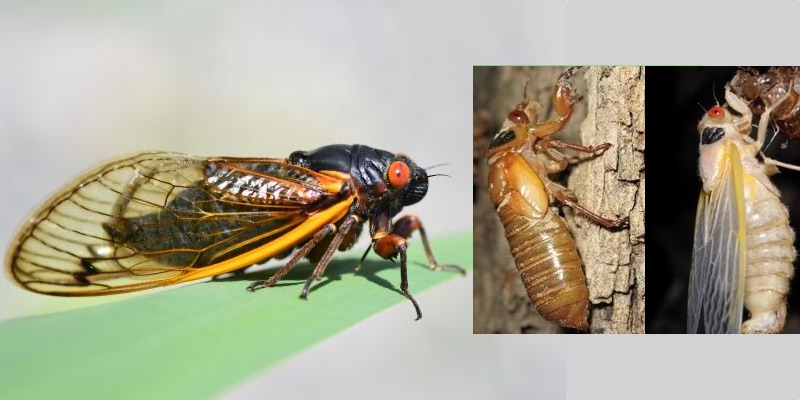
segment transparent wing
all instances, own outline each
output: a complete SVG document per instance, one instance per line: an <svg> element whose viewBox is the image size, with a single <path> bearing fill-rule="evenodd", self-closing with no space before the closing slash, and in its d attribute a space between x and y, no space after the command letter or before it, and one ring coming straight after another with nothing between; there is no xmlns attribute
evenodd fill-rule
<svg viewBox="0 0 800 400"><path fill-rule="evenodd" d="M719 185L709 194L701 193L696 218L692 268L689 285L689 299L687 329L689 333L698 333L701 325L705 333L739 333L741 328L743 307L745 254L746 244L746 225L743 186L743 172L738 151L734 145L728 145L724 162L724 170Z"/></svg>
<svg viewBox="0 0 800 400"><path fill-rule="evenodd" d="M39 293L74 296L113 294L171 284L194 276L193 271L222 263L273 241L308 219L314 210L334 201L343 181L274 159L201 158L171 153L145 153L104 164L82 176L39 208L22 229L12 244L7 263L12 275L25 288ZM282 241L280 252L289 252L295 244Z"/></svg>

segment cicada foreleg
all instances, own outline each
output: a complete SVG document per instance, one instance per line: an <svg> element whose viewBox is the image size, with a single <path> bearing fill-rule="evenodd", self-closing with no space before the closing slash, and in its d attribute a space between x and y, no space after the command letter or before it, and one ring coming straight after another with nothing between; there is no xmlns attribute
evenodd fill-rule
<svg viewBox="0 0 800 400"><path fill-rule="evenodd" d="M453 270L458 272L463 275L466 275L466 271L460 266L451 264L439 264L435 259L427 235L419 217L415 215L409 215L401 218L395 222L390 235L394 235L399 236L404 239L408 239L415 230L419 230L428 262L429 268L433 270ZM354 269L358 271L372 248L370 245L367 249ZM392 243L388 239L386 243ZM391 247L387 250L390 251Z"/></svg>
<svg viewBox="0 0 800 400"><path fill-rule="evenodd" d="M427 259L429 268L433 270L454 270L465 276L466 272L461 266L446 264L439 264L435 259L424 228L418 216L414 215L407 215L397 220L393 225L391 234L399 236L404 239L408 239L414 231L418 230L420 234Z"/></svg>
<svg viewBox="0 0 800 400"><path fill-rule="evenodd" d="M766 134L769 124L769 120L773 111L774 111L785 101L790 97L791 93L788 92L775 102L769 105L760 116L757 129L756 146L761 150L766 140ZM746 101L735 94L728 88L726 88L725 98L728 103L733 109L742 114L742 117L748 121L752 120L752 115ZM797 171L800 171L800 166L795 165L782 162L766 156L762 152L761 154L765 164L771 165ZM777 172L777 170L771 172Z"/></svg>
<svg viewBox="0 0 800 400"><path fill-rule="evenodd" d="M407 243L406 239L396 234L389 234L375 241L373 247L376 253L385 259L394 259L399 253L400 257L400 261L401 283L400 288L405 297L411 301L417 313L417 320L421 319L422 315L421 310L416 300L408 289L407 262Z"/></svg>
<svg viewBox="0 0 800 400"><path fill-rule="evenodd" d="M752 140L749 136L751 132L752 112L747 102L732 91L729 84L726 88L725 93L725 98L727 105L742 116L734 118L734 124L739 131L748 139L752 142ZM767 108L761 115L759 119L756 141L757 148L761 149L765 141L770 114L785 98L785 97L776 103Z"/></svg>
<svg viewBox="0 0 800 400"><path fill-rule="evenodd" d="M554 196L559 203L570 207L580 214L591 220L597 224L602 226L607 229L613 230L624 229L629 226L629 218L625 217L614 220L605 218L591 211L580 204L574 194L566 188L560 187L560 190L554 190Z"/></svg>
<svg viewBox="0 0 800 400"><path fill-rule="evenodd" d="M573 106L582 98L576 92L568 80L575 72L579 67L572 67L564 71L560 76L554 88L552 96L552 103L558 116L550 120L533 126L529 128L529 133L538 138L543 138L554 134L562 130L569 121L573 111Z"/></svg>

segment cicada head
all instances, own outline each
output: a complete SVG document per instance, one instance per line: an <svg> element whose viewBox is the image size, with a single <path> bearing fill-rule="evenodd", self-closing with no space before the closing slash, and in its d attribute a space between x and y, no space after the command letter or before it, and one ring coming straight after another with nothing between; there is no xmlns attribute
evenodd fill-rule
<svg viewBox="0 0 800 400"><path fill-rule="evenodd" d="M383 179L386 187L390 190L392 201L399 212L399 208L418 203L428 192L428 174L425 169L419 166L404 154L400 153L391 155L384 162L388 166L384 172ZM386 155L390 155L387 151Z"/></svg>
<svg viewBox="0 0 800 400"><path fill-rule="evenodd" d="M520 142L529 140L528 130L531 125L536 123L538 119L539 109L539 104L535 102L530 102L526 98L515 107L509 112L500 130L494 136L490 142L489 147L490 151L500 148L510 147Z"/></svg>
<svg viewBox="0 0 800 400"><path fill-rule="evenodd" d="M390 163L386 173L386 181L390 187L397 191L401 200L402 206L408 206L416 203L423 199L428 190L428 176L426 171L417 165L408 157L399 153L395 160Z"/></svg>
<svg viewBox="0 0 800 400"><path fill-rule="evenodd" d="M721 161L726 155L725 143L734 143L740 145L747 145L751 129L750 123L751 115L735 115L727 108L717 105L708 110L697 125L700 138L699 174L704 184L704 189L707 193L713 189L722 173L721 166L725 164ZM733 104L735 109L737 104Z"/></svg>
<svg viewBox="0 0 800 400"><path fill-rule="evenodd" d="M511 147L516 144L528 140L528 131L529 127L537 123L540 111L540 106L537 102L528 100L527 90L528 82L526 80L523 90L523 98L507 115L499 131L493 137L489 145L490 152L502 148Z"/></svg>
<svg viewBox="0 0 800 400"><path fill-rule="evenodd" d="M698 131L700 135L700 146L714 144L726 138L729 140L743 140L743 137L751 135L751 114L741 115L736 115L730 110L719 105L715 105L707 111L698 124ZM742 108L742 105L734 104L735 108ZM731 98L736 101L742 100L738 98ZM746 111L746 104L744 107Z"/></svg>

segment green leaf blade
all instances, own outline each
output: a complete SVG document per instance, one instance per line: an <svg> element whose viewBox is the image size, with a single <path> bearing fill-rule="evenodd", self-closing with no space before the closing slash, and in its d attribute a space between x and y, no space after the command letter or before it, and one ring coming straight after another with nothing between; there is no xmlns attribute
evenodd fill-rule
<svg viewBox="0 0 800 400"><path fill-rule="evenodd" d="M415 313L412 305L399 291L399 267L385 260L368 259L357 274L352 273L358 256L339 255L329 266L323 279L314 284L306 301L299 299L300 291L313 266L306 264L299 266L274 287L251 293L245 290L250 281L263 278L274 272L238 275L227 279L166 290L113 303L57 314L0 323L0 398L187 398L210 397L287 358L397 303L407 303L409 325L414 323ZM470 279L449 271L430 271L425 265L421 243L413 239L409 253L410 290L416 294L450 279ZM438 262L458 264L470 270L472 266L472 233L443 238L432 243ZM425 304L421 304L424 318L436 318L425 314Z"/></svg>

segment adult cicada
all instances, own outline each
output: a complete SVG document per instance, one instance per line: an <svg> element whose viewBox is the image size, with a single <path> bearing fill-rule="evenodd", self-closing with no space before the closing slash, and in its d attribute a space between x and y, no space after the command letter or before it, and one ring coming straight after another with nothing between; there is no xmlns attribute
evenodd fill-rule
<svg viewBox="0 0 800 400"><path fill-rule="evenodd" d="M311 284L323 274L334 252L352 247L367 220L374 252L386 259L400 258L401 291L413 303L419 320L422 311L408 288L406 249L409 236L419 229L430 269L452 268L464 273L460 267L437 264L433 256L423 227L417 216L407 216L391 221L404 207L418 202L427 194L429 174L407 157L362 145L328 145L312 151L295 151L287 159L259 158L205 158L166 152L145 153L108 162L86 173L44 203L25 224L11 244L7 264L10 273L23 288L43 294L63 296L87 296L116 294L182 283L236 271L271 258L281 258L297 250L290 260L267 280L252 282L249 291L274 285L305 257L317 265L300 293L306 299Z"/></svg>

